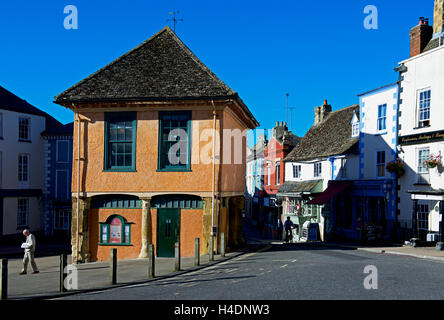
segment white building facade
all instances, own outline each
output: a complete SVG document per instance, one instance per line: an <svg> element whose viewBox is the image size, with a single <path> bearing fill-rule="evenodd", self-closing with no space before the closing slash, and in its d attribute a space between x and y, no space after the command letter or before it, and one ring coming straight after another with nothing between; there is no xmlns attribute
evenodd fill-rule
<svg viewBox="0 0 444 320"><path fill-rule="evenodd" d="M24 228L29 228L34 232L42 231L43 226L42 207L42 191L44 183L44 144L41 134L45 129L46 121L49 116L14 95L0 86L0 237L6 237L13 236L21 233Z"/></svg>
<svg viewBox="0 0 444 320"><path fill-rule="evenodd" d="M401 226L412 232L408 236L425 240L437 240L436 236L440 230L440 217L442 213L442 202L444 198L444 177L441 166L430 168L424 163L431 158L444 155L444 47L442 45L401 62L401 81L399 133L399 156L405 162L406 174L400 179L399 206L400 214L399 219Z"/></svg>

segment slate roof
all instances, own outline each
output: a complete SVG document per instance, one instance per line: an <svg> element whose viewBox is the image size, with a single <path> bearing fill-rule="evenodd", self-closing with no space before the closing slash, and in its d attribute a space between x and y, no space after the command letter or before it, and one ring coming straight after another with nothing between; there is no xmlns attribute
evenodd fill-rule
<svg viewBox="0 0 444 320"><path fill-rule="evenodd" d="M441 38L437 37L430 40L430 41L425 48L424 47L423 53L434 49L439 47L440 45L440 39Z"/></svg>
<svg viewBox="0 0 444 320"><path fill-rule="evenodd" d="M44 131L41 135L44 136L61 136L59 135L67 136L71 136L73 135L74 123L73 122L63 125L61 124L57 126L53 126Z"/></svg>
<svg viewBox="0 0 444 320"><path fill-rule="evenodd" d="M102 101L112 100L155 101L162 100L216 98L237 98L237 93L230 88L205 66L175 34L169 27L165 27L151 38L67 90L55 97L55 103Z"/></svg>
<svg viewBox="0 0 444 320"><path fill-rule="evenodd" d="M323 183L322 180L312 180L308 181L285 181L283 185L279 188L278 194L283 194L281 195L292 193L312 192L318 185ZM318 192L322 192L321 188Z"/></svg>
<svg viewBox="0 0 444 320"><path fill-rule="evenodd" d="M51 116L32 105L25 100L22 99L17 96L0 85L0 109L5 110L26 114L41 116L46 118L46 130L52 127L56 127L62 124Z"/></svg>
<svg viewBox="0 0 444 320"><path fill-rule="evenodd" d="M351 138L352 128L351 121L355 112L359 115L359 105L354 105L330 113L321 123L313 126L289 154L284 160L285 162L298 161L307 161L331 156L335 155L346 154L350 152L355 152L358 146L359 138Z"/></svg>

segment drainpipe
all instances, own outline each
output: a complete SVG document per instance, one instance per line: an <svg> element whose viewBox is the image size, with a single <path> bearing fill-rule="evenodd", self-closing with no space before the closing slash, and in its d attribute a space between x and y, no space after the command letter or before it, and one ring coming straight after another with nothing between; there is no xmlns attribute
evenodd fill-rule
<svg viewBox="0 0 444 320"><path fill-rule="evenodd" d="M211 235L215 236L214 235L214 228L215 198L215 152L216 144L215 146L216 134L216 110L215 105L213 99L211 102L213 106L213 144L212 148L213 158L212 182L212 224Z"/></svg>
<svg viewBox="0 0 444 320"><path fill-rule="evenodd" d="M79 252L80 254L79 247L79 211L80 199L79 201L80 193L80 138L81 140L80 130L81 126L80 125L80 115L79 108L77 108L77 113L76 111L77 117L78 132L77 159L77 198L76 219L76 234L77 232L76 239L76 254L75 252L76 260L76 264L78 264ZM76 108L73 102L73 108L76 109Z"/></svg>

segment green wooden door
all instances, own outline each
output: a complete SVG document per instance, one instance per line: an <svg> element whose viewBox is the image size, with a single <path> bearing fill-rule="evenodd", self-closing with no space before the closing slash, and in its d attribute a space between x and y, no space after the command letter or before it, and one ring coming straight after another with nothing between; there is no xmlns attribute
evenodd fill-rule
<svg viewBox="0 0 444 320"><path fill-rule="evenodd" d="M180 209L158 209L157 228L157 257L174 257L175 253L175 243L179 241L180 223Z"/></svg>

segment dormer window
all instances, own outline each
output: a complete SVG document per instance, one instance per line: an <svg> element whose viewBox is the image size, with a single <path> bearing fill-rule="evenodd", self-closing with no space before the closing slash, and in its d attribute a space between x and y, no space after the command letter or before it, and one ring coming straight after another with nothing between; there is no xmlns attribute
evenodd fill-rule
<svg viewBox="0 0 444 320"><path fill-rule="evenodd" d="M357 137L359 136L360 128L360 123L358 122L352 124L352 137L355 138L353 137Z"/></svg>
<svg viewBox="0 0 444 320"><path fill-rule="evenodd" d="M351 121L352 131L352 138L354 138L359 137L360 131L360 123L358 115L356 111L355 110L353 117Z"/></svg>

